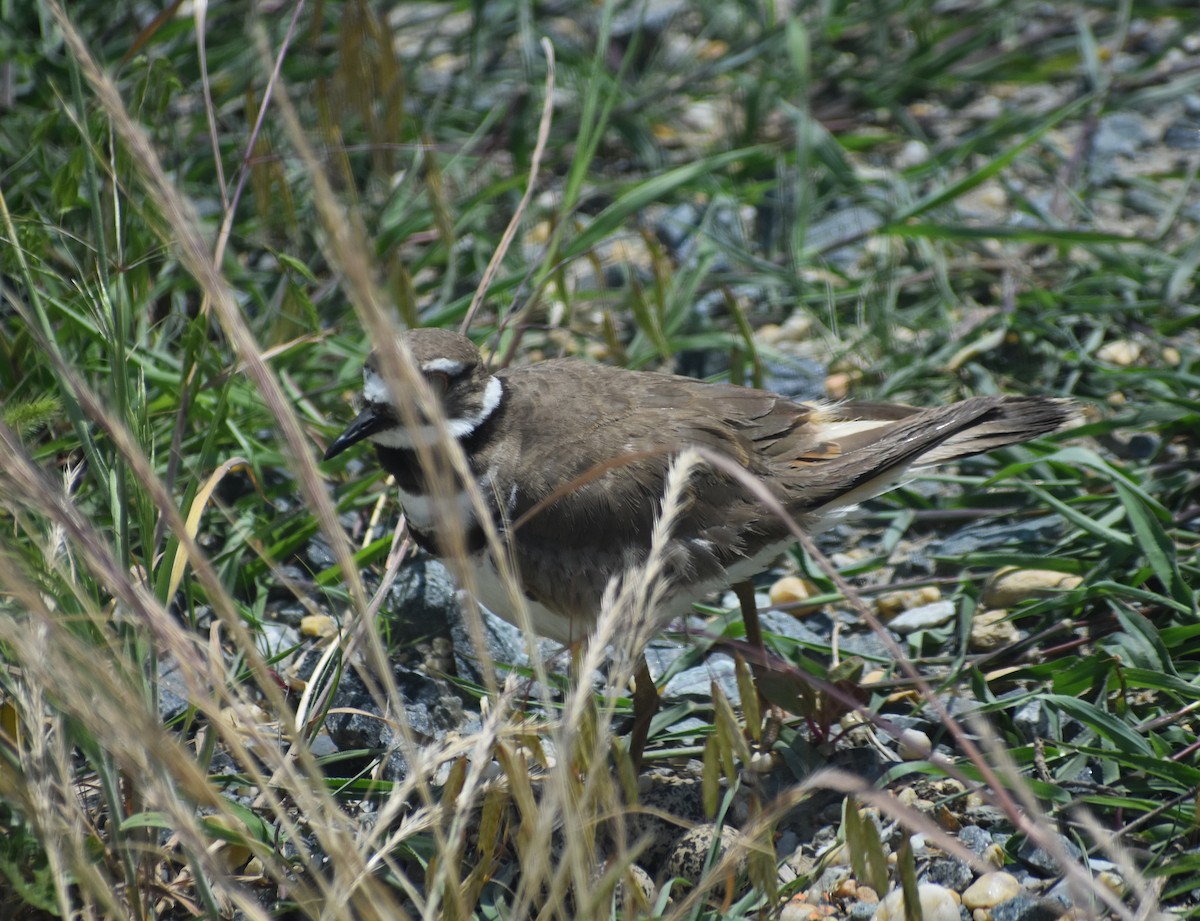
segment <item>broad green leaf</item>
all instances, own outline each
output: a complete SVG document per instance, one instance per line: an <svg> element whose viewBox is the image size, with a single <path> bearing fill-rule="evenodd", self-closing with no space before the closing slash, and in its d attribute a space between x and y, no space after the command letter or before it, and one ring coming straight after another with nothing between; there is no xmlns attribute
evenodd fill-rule
<svg viewBox="0 0 1200 921"><path fill-rule="evenodd" d="M1178 567L1175 546L1164 530L1158 512L1166 514L1169 522L1169 514L1158 503L1148 504L1123 482L1118 480L1113 482L1129 517L1137 543L1146 557L1159 580L1180 604L1191 605L1195 611L1196 600L1192 591L1183 579Z"/></svg>
<svg viewBox="0 0 1200 921"><path fill-rule="evenodd" d="M1153 754L1152 749L1144 738L1115 716L1086 701L1061 695L1049 695L1043 699L1046 705L1057 708L1078 720L1112 743L1121 752L1138 753L1149 756Z"/></svg>

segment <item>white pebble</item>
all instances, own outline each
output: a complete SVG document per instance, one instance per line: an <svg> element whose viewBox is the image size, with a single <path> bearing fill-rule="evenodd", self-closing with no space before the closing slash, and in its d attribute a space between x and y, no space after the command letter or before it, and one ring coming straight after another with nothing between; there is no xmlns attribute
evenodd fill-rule
<svg viewBox="0 0 1200 921"><path fill-rule="evenodd" d="M1019 881L1007 872L989 872L982 875L962 893L963 904L970 910L992 908L1018 895L1021 889Z"/></svg>
<svg viewBox="0 0 1200 921"><path fill-rule="evenodd" d="M943 600L924 605L906 611L890 621L887 626L893 631L901 635L905 635L923 630L933 629L948 623L955 617L956 609L954 602L949 600Z"/></svg>
<svg viewBox="0 0 1200 921"><path fill-rule="evenodd" d="M900 735L897 751L900 758L905 761L915 761L928 759L932 750L932 744L928 735L920 730L912 729L904 729Z"/></svg>
<svg viewBox="0 0 1200 921"><path fill-rule="evenodd" d="M958 903L952 891L940 885L929 883L922 883L917 886L921 912L924 921L959 921L960 915ZM873 921L905 921L904 895L902 889L896 889L887 895L880 903L873 917Z"/></svg>

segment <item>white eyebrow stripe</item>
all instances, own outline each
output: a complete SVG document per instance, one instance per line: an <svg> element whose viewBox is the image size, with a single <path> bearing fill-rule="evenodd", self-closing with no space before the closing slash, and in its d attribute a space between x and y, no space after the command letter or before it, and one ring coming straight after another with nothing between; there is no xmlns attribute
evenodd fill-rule
<svg viewBox="0 0 1200 921"><path fill-rule="evenodd" d="M455 377L462 374L465 370L466 366L463 362L448 358L443 357L439 357L430 360L422 365L421 369L423 373L429 373L433 372L446 374L451 377Z"/></svg>
<svg viewBox="0 0 1200 921"><path fill-rule="evenodd" d="M363 374L363 396L367 403L378 403L391 404L392 400L384 378L375 369L364 367ZM422 373L442 373L452 377L460 376L466 369L464 362L442 357L432 359L421 366Z"/></svg>
<svg viewBox="0 0 1200 921"><path fill-rule="evenodd" d="M370 368L364 367L363 374L363 398L369 404L391 404L392 400L385 381L376 371Z"/></svg>
<svg viewBox="0 0 1200 921"><path fill-rule="evenodd" d="M488 382L480 409L472 415L447 419L446 426L451 436L457 440L469 437L488 419L500 404L503 394L503 387L498 377L491 377ZM398 426L380 431L369 437L373 443L392 449L411 450L437 443L439 436L439 427L432 424L423 424L414 429ZM364 397L370 400L364 385Z"/></svg>

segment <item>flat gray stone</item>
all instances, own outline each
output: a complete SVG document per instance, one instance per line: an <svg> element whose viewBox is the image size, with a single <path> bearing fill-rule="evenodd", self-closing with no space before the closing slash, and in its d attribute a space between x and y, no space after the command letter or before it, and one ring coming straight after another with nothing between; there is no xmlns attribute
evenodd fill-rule
<svg viewBox="0 0 1200 921"><path fill-rule="evenodd" d="M890 630L902 636L925 630L932 630L950 623L956 617L956 604L951 600L942 600L908 610L891 620L887 625Z"/></svg>

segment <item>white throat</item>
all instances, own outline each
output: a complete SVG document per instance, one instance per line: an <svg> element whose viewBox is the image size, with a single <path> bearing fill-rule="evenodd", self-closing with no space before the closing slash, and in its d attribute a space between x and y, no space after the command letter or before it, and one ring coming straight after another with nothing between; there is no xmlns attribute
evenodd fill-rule
<svg viewBox="0 0 1200 921"><path fill-rule="evenodd" d="M497 409L503 396L503 387L499 378L492 376L488 380L479 409L472 414L446 418L446 428L450 435L457 440L465 439L474 433ZM406 428L400 425L380 431L370 436L372 442L381 446L394 449L411 450L436 444L440 436L439 426L432 424L423 424L414 429ZM370 403L392 403L386 384L380 376L372 371L365 371L363 396Z"/></svg>

